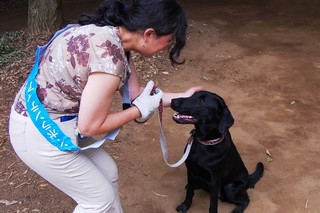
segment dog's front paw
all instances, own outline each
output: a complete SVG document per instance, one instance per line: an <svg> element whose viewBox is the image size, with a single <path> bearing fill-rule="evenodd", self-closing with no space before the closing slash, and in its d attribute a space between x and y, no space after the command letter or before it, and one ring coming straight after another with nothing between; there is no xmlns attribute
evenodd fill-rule
<svg viewBox="0 0 320 213"><path fill-rule="evenodd" d="M180 213L186 213L188 209L187 205L183 203L181 204L180 205L176 207L176 211Z"/></svg>

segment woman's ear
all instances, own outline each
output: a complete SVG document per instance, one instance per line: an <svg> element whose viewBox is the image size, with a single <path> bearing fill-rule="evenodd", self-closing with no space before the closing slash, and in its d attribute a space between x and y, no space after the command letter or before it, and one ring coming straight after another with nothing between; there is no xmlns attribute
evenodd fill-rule
<svg viewBox="0 0 320 213"><path fill-rule="evenodd" d="M156 33L154 29L152 28L148 28L144 31L143 36L143 37L145 44L151 43L150 42L153 40L151 39L155 39L156 35Z"/></svg>

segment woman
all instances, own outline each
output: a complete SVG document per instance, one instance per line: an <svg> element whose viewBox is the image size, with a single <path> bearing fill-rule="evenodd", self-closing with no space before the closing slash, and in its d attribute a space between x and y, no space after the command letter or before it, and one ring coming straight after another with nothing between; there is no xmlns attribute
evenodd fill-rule
<svg viewBox="0 0 320 213"><path fill-rule="evenodd" d="M169 49L170 53L170 59L173 64L183 64L178 59L181 50L185 45L187 22L185 13L179 4L174 0L133 0L131 4L127 5L118 0L104 0L95 13L80 15L78 25L70 25L57 33L49 43L37 51L36 63L26 83L17 95L13 105L10 117L10 135L12 146L19 157L33 170L77 202L74 212L122 212L117 185L118 173L116 164L103 148L86 149L86 145L91 143L92 136L101 134L112 133L107 139L115 137L120 127L129 122L139 118L146 119L158 108L161 98L164 106L169 106L172 98L177 97L186 97L191 95L201 87L194 87L182 93L164 93L159 89L155 92L151 92L154 86L152 81L148 82L145 88L140 87L130 52L135 51L144 56L150 56L162 50ZM111 108L114 96L117 91L121 92L126 102L133 100L132 106L122 111L112 112Z"/></svg>

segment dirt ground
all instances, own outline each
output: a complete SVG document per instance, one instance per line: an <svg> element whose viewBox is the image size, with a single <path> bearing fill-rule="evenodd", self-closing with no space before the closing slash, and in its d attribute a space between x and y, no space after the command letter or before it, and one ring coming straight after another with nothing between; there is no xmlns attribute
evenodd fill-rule
<svg viewBox="0 0 320 213"><path fill-rule="evenodd" d="M299 213L303 212L318 213L320 208L320 138L319 133L320 119L320 101L318 92L320 84L320 3L315 0L268 0L237 1L189 0L183 2L190 15L190 24L187 47L183 53L187 63L177 68L170 67L167 61L160 56L138 62L138 66L148 69L139 70L143 82L150 78L158 81L161 88L165 91L182 91L194 85L202 85L205 89L219 94L225 99L235 119L235 124L230 130L236 145L249 171L253 171L257 162L262 161L266 168L264 176L249 193L251 201L246 212L251 213ZM184 165L174 169L168 167L163 161L159 141L159 125L156 115L145 124L130 123L125 126L115 142L106 142L105 147L117 163L120 175L120 191L124 213L172 213L185 196L186 172ZM71 212L75 205L73 201L26 167L15 155L9 143L7 129L9 110L15 93L20 85L13 85L9 81L1 79L0 165L0 213L25 212ZM171 118L173 113L172 109L164 109L164 132L168 141L170 162L174 162L181 157L192 126L175 124ZM208 212L209 195L202 191L197 191L192 206L188 212L193 213ZM219 202L219 213L230 212L235 206ZM27 73L23 73L15 77L21 85ZM19 65L6 67L15 70L19 73ZM23 66L31 66L31 62ZM24 21L22 16L20 24Z"/></svg>

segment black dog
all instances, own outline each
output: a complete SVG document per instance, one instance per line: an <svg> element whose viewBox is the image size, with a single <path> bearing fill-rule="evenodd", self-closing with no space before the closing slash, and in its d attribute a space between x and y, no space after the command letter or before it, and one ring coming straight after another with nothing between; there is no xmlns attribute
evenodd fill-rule
<svg viewBox="0 0 320 213"><path fill-rule="evenodd" d="M247 193L247 188L253 188L257 181L263 176L264 166L260 161L257 165L256 171L250 176L232 140L230 133L228 129L233 125L234 120L230 112L223 99L219 96L213 93L205 91L200 91L195 93L189 98L181 98L173 99L171 103L171 108L177 112L173 117L174 121L180 124L194 124L195 128L192 132L193 142L189 155L186 161L188 183L186 187L186 199L175 209L179 212L184 213L190 208L195 189L204 189L210 193L210 204L209 213L217 213L217 208L219 195L221 200L238 205L231 213L242 213L249 204L249 197Z"/></svg>

